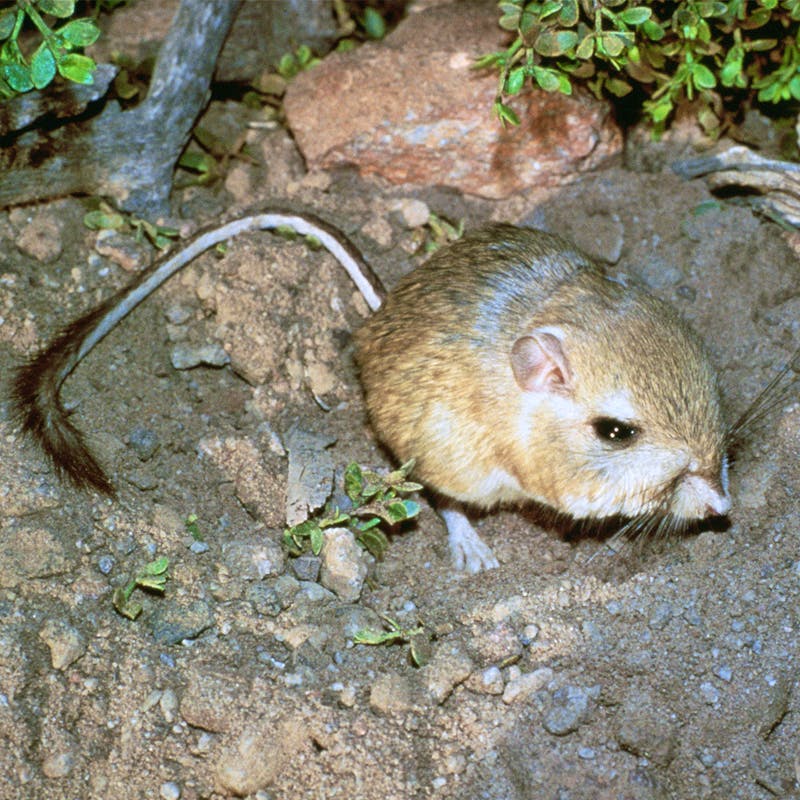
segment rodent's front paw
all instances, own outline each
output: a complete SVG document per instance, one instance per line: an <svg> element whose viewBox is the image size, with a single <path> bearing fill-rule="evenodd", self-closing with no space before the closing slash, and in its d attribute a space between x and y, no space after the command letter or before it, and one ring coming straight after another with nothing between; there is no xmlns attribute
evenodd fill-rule
<svg viewBox="0 0 800 800"><path fill-rule="evenodd" d="M483 542L465 515L461 512L454 509L447 509L439 511L448 529L448 540L455 570L474 574L482 571L499 567L499 563L489 546Z"/></svg>

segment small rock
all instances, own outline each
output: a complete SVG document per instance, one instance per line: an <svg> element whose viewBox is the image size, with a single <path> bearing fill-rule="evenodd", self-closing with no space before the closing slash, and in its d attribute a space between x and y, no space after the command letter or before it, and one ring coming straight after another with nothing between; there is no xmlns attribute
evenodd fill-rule
<svg viewBox="0 0 800 800"><path fill-rule="evenodd" d="M414 229L424 226L428 221L430 217L430 210L427 204L421 200L410 198L405 198L400 200L395 204L394 209L399 212L405 226L409 229Z"/></svg>
<svg viewBox="0 0 800 800"><path fill-rule="evenodd" d="M507 704L524 700L549 684L552 680L554 676L553 670L548 667L544 667L534 670L533 672L521 674L508 681L503 692L503 702Z"/></svg>
<svg viewBox="0 0 800 800"><path fill-rule="evenodd" d="M42 770L45 776L52 779L66 777L71 773L75 766L76 759L74 753L70 751L65 751L48 755L42 762Z"/></svg>
<svg viewBox="0 0 800 800"><path fill-rule="evenodd" d="M161 445L155 432L149 429L142 427L136 427L130 434L128 438L128 442L140 460L144 462L150 459Z"/></svg>
<svg viewBox="0 0 800 800"><path fill-rule="evenodd" d="M714 674L722 680L729 683L732 679L732 670L729 666L725 665L719 665L713 669Z"/></svg>
<svg viewBox="0 0 800 800"><path fill-rule="evenodd" d="M286 558L283 548L278 544L268 539L259 536L255 536L250 538L234 540L225 542L222 547L222 553L223 559L231 574L243 579L253 581L259 581L268 576L278 576L283 572Z"/></svg>
<svg viewBox="0 0 800 800"><path fill-rule="evenodd" d="M176 304L169 307L165 312L165 317L171 325L183 325L191 319L193 315L193 310L187 306Z"/></svg>
<svg viewBox="0 0 800 800"><path fill-rule="evenodd" d="M147 245L128 235L122 234L114 230L106 229L98 232L95 250L100 254L118 265L124 270L130 272L141 270L150 261L151 251Z"/></svg>
<svg viewBox="0 0 800 800"><path fill-rule="evenodd" d="M504 682L501 670L496 666L492 666L480 672L473 672L467 680L466 685L469 690L481 694L498 695L503 693L504 687Z"/></svg>
<svg viewBox="0 0 800 800"><path fill-rule="evenodd" d="M214 624L215 620L213 612L208 603L198 600L187 606L181 606L167 602L159 603L156 607L151 620L151 627L154 639L161 644L178 644L185 639L194 639Z"/></svg>
<svg viewBox="0 0 800 800"><path fill-rule="evenodd" d="M187 370L202 365L217 367L222 367L230 363L230 357L220 344L208 343L196 345L181 343L172 348L171 361L173 367L178 370Z"/></svg>
<svg viewBox="0 0 800 800"><path fill-rule="evenodd" d="M250 690L249 683L243 678L231 674L194 672L190 676L188 684L180 700L180 715L191 726L212 733L223 733L229 730L233 719L229 709L240 703Z"/></svg>
<svg viewBox="0 0 800 800"><path fill-rule="evenodd" d="M181 796L181 790L179 785L174 782L170 781L162 784L159 791L159 794L162 800L179 800Z"/></svg>
<svg viewBox="0 0 800 800"><path fill-rule="evenodd" d="M553 696L553 705L546 714L543 721L544 728L553 735L563 736L576 730L581 723L585 721L588 714L590 696L588 691L581 687L568 685L556 691Z"/></svg>
<svg viewBox="0 0 800 800"><path fill-rule="evenodd" d="M426 688L429 694L436 703L440 705L451 695L455 687L467 680L474 668L474 664L471 658L456 646L445 645L439 647L429 663L422 671Z"/></svg>
<svg viewBox="0 0 800 800"><path fill-rule="evenodd" d="M653 614L648 622L648 626L652 629L657 630L663 629L669 622L672 618L673 614L673 610L671 605L667 603L662 603L657 606Z"/></svg>
<svg viewBox="0 0 800 800"><path fill-rule="evenodd" d="M60 257L62 252L62 226L58 219L50 211L42 211L34 214L21 231L15 242L20 251L42 263L52 263Z"/></svg>
<svg viewBox="0 0 800 800"><path fill-rule="evenodd" d="M623 749L638 756L648 758L659 766L666 767L673 759L677 742L676 730L668 712L660 707L649 694L642 692L633 692L624 701L619 715L620 721L616 736L618 742Z"/></svg>
<svg viewBox="0 0 800 800"><path fill-rule="evenodd" d="M291 562L292 568L296 576L299 580L316 581L319 575L321 564L321 559L316 556L305 554L296 558Z"/></svg>
<svg viewBox="0 0 800 800"><path fill-rule="evenodd" d="M709 705L716 705L720 699L720 691L710 682L704 682L699 686L701 695L705 703Z"/></svg>
<svg viewBox="0 0 800 800"><path fill-rule="evenodd" d="M502 621L489 630L479 631L470 640L470 653L480 665L488 664L506 664L516 659L521 655L523 648L522 642L511 624L507 621Z"/></svg>
<svg viewBox="0 0 800 800"><path fill-rule="evenodd" d="M399 714L408 711L412 706L412 694L410 685L406 679L396 673L390 672L378 677L371 687L370 692L369 704L373 711L380 714Z"/></svg>
<svg viewBox="0 0 800 800"><path fill-rule="evenodd" d="M82 636L74 627L63 621L51 619L44 624L38 635L50 649L52 665L54 669L63 670L69 666L82 656L86 649L86 644Z"/></svg>
<svg viewBox="0 0 800 800"><path fill-rule="evenodd" d="M329 528L324 531L324 542L321 553L322 560L319 578L321 584L335 593L345 602L354 602L359 598L368 570L366 553L356 542L352 532L344 528Z"/></svg>
<svg viewBox="0 0 800 800"><path fill-rule="evenodd" d="M249 584L246 594L246 598L252 605L256 613L267 616L275 617L283 610L283 606L277 592L274 588L261 582Z"/></svg>
<svg viewBox="0 0 800 800"><path fill-rule="evenodd" d="M223 790L239 797L253 794L272 783L289 762L298 758L309 735L300 721L287 720L276 726L274 720L267 719L240 732L235 740L220 756L216 765L216 778Z"/></svg>

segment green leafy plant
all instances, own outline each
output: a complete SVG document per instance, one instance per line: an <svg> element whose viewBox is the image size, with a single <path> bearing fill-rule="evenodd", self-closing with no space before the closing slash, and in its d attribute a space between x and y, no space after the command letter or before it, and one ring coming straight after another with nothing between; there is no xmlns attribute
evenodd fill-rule
<svg viewBox="0 0 800 800"><path fill-rule="evenodd" d="M400 496L422 489L421 485L407 480L414 464L413 460L385 475L362 469L357 463L350 463L345 470L344 489L353 507L345 512L337 508L326 509L322 518L308 520L284 531L284 544L292 555L299 555L309 550L316 555L321 551L324 541L324 529L336 526L347 527L352 531L360 545L378 558L382 558L388 543L386 536L378 527L383 523L391 526L417 516L420 508L418 503Z"/></svg>
<svg viewBox="0 0 800 800"><path fill-rule="evenodd" d="M415 228L412 234L415 252L421 252L427 255L431 254L442 247L460 238L464 232L464 221L462 220L457 223L453 223L431 211L427 221L423 226Z"/></svg>
<svg viewBox="0 0 800 800"><path fill-rule="evenodd" d="M61 20L74 16L76 0L17 0L13 3L3 2L0 9L0 97L6 98L35 89L42 89L51 83L57 74L78 84L92 84L95 61L79 51L94 43L100 35L100 30L92 19L86 18L73 19L54 29L46 18ZM38 35L39 42L28 56L23 51L19 40L26 22L32 23Z"/></svg>
<svg viewBox="0 0 800 800"><path fill-rule="evenodd" d="M123 587L117 587L112 596L112 601L117 612L134 621L138 617L142 610L141 604L131 600L131 595L137 587L143 589L163 594L168 577L167 570L170 563L166 557L162 557L147 564Z"/></svg>
<svg viewBox="0 0 800 800"><path fill-rule="evenodd" d="M99 201L98 207L86 213L83 219L84 225L91 230L101 230L106 229L135 232L137 239L146 238L159 249L163 249L179 237L179 230L170 227L156 225L145 220L131 216L127 216L117 211L104 201Z"/></svg>
<svg viewBox="0 0 800 800"><path fill-rule="evenodd" d="M508 49L485 55L476 62L476 67L497 67L501 76L494 111L503 123L519 124L518 117L505 100L519 93L526 84L570 94L575 80L588 86L596 95L626 96L636 87L644 94L643 110L660 129L681 100L699 100L698 120L709 133L718 132L727 104L738 110L744 100L775 103L800 98L800 0L730 0L723 2L708 0L638 3L634 0L546 0L542 2L500 0L500 26L516 34Z"/></svg>
<svg viewBox="0 0 800 800"><path fill-rule="evenodd" d="M403 629L397 622L386 616L381 616L388 629L381 631L366 629L358 630L353 638L354 644L373 645L385 645L400 642L408 642L410 646L410 656L414 665L418 667L424 666L430 660L430 638L426 635L422 625L412 628Z"/></svg>
<svg viewBox="0 0 800 800"><path fill-rule="evenodd" d="M294 53L287 53L282 56L277 66L278 73L285 79L290 79L302 71L309 69L319 63L319 58L315 57L310 48L306 45L300 45Z"/></svg>
<svg viewBox="0 0 800 800"><path fill-rule="evenodd" d="M184 523L187 531L194 541L201 542L203 541L203 536L200 530L198 522L198 516L193 513L188 515Z"/></svg>

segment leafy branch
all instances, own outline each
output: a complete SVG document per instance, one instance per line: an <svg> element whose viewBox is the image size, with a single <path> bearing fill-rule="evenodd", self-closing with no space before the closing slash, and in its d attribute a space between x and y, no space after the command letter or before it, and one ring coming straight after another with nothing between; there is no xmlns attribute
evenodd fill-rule
<svg viewBox="0 0 800 800"><path fill-rule="evenodd" d="M585 85L598 97L606 94L621 98L636 88L646 96L642 108L659 129L682 99L700 99L699 121L710 134L719 131L727 101L732 111L741 107L743 98L772 103L800 99L800 0L727 0L688 0L637 4L636 0L547 0L543 2L500 0L500 26L516 34L507 50L486 54L475 63L478 68L493 67L499 69L499 87L493 111L503 123L519 124L519 118L505 100L520 93L526 84L570 95L575 81Z"/></svg>
<svg viewBox="0 0 800 800"><path fill-rule="evenodd" d="M167 557L161 557L155 561L148 563L123 587L117 587L112 596L112 601L115 608L122 615L134 621L142 611L142 605L130 599L133 592L137 587L143 589L163 594L168 578L167 570L169 565Z"/></svg>
<svg viewBox="0 0 800 800"><path fill-rule="evenodd" d="M324 529L337 526L347 527L352 531L360 545L378 558L382 558L388 544L386 536L378 527L383 523L392 526L417 516L420 509L419 503L400 496L422 489L421 485L407 480L414 465L413 460L385 475L362 469L357 463L350 463L345 470L344 481L344 490L352 505L349 510L327 509L322 519L311 519L285 530L283 539L284 544L291 555L297 556L309 550L316 555L320 554L324 541Z"/></svg>
<svg viewBox="0 0 800 800"><path fill-rule="evenodd" d="M57 74L71 81L81 84L91 84L96 65L93 59L76 51L93 44L101 33L94 21L88 18L73 19L55 30L45 21L46 16L65 19L75 15L75 0L17 0L0 11L0 97L6 98L35 89L42 89L51 83ZM31 22L42 39L30 56L25 56L18 42L26 20Z"/></svg>

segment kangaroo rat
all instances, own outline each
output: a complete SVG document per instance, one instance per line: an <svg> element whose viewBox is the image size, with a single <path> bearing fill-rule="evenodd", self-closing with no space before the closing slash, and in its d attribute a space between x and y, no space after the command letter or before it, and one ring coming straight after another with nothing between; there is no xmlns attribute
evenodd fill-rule
<svg viewBox="0 0 800 800"><path fill-rule="evenodd" d="M473 572L498 565L495 557L473 529L460 504L486 509L504 502L534 501L576 518L632 517L646 529L679 527L691 520L727 513L730 507L725 450L726 434L715 373L698 338L668 305L639 289L607 279L600 267L555 235L508 225L490 225L444 248L400 281L383 303L379 284L352 243L330 225L308 214L266 211L201 231L179 253L161 258L122 291L75 322L14 375L13 397L23 430L34 436L59 473L78 485L112 493L112 485L59 401L62 382L96 343L141 301L201 252L244 231L285 227L316 237L343 264L375 313L356 334L357 355L371 420L379 437L401 461L416 458L415 477L444 499L443 515L456 567Z"/></svg>

